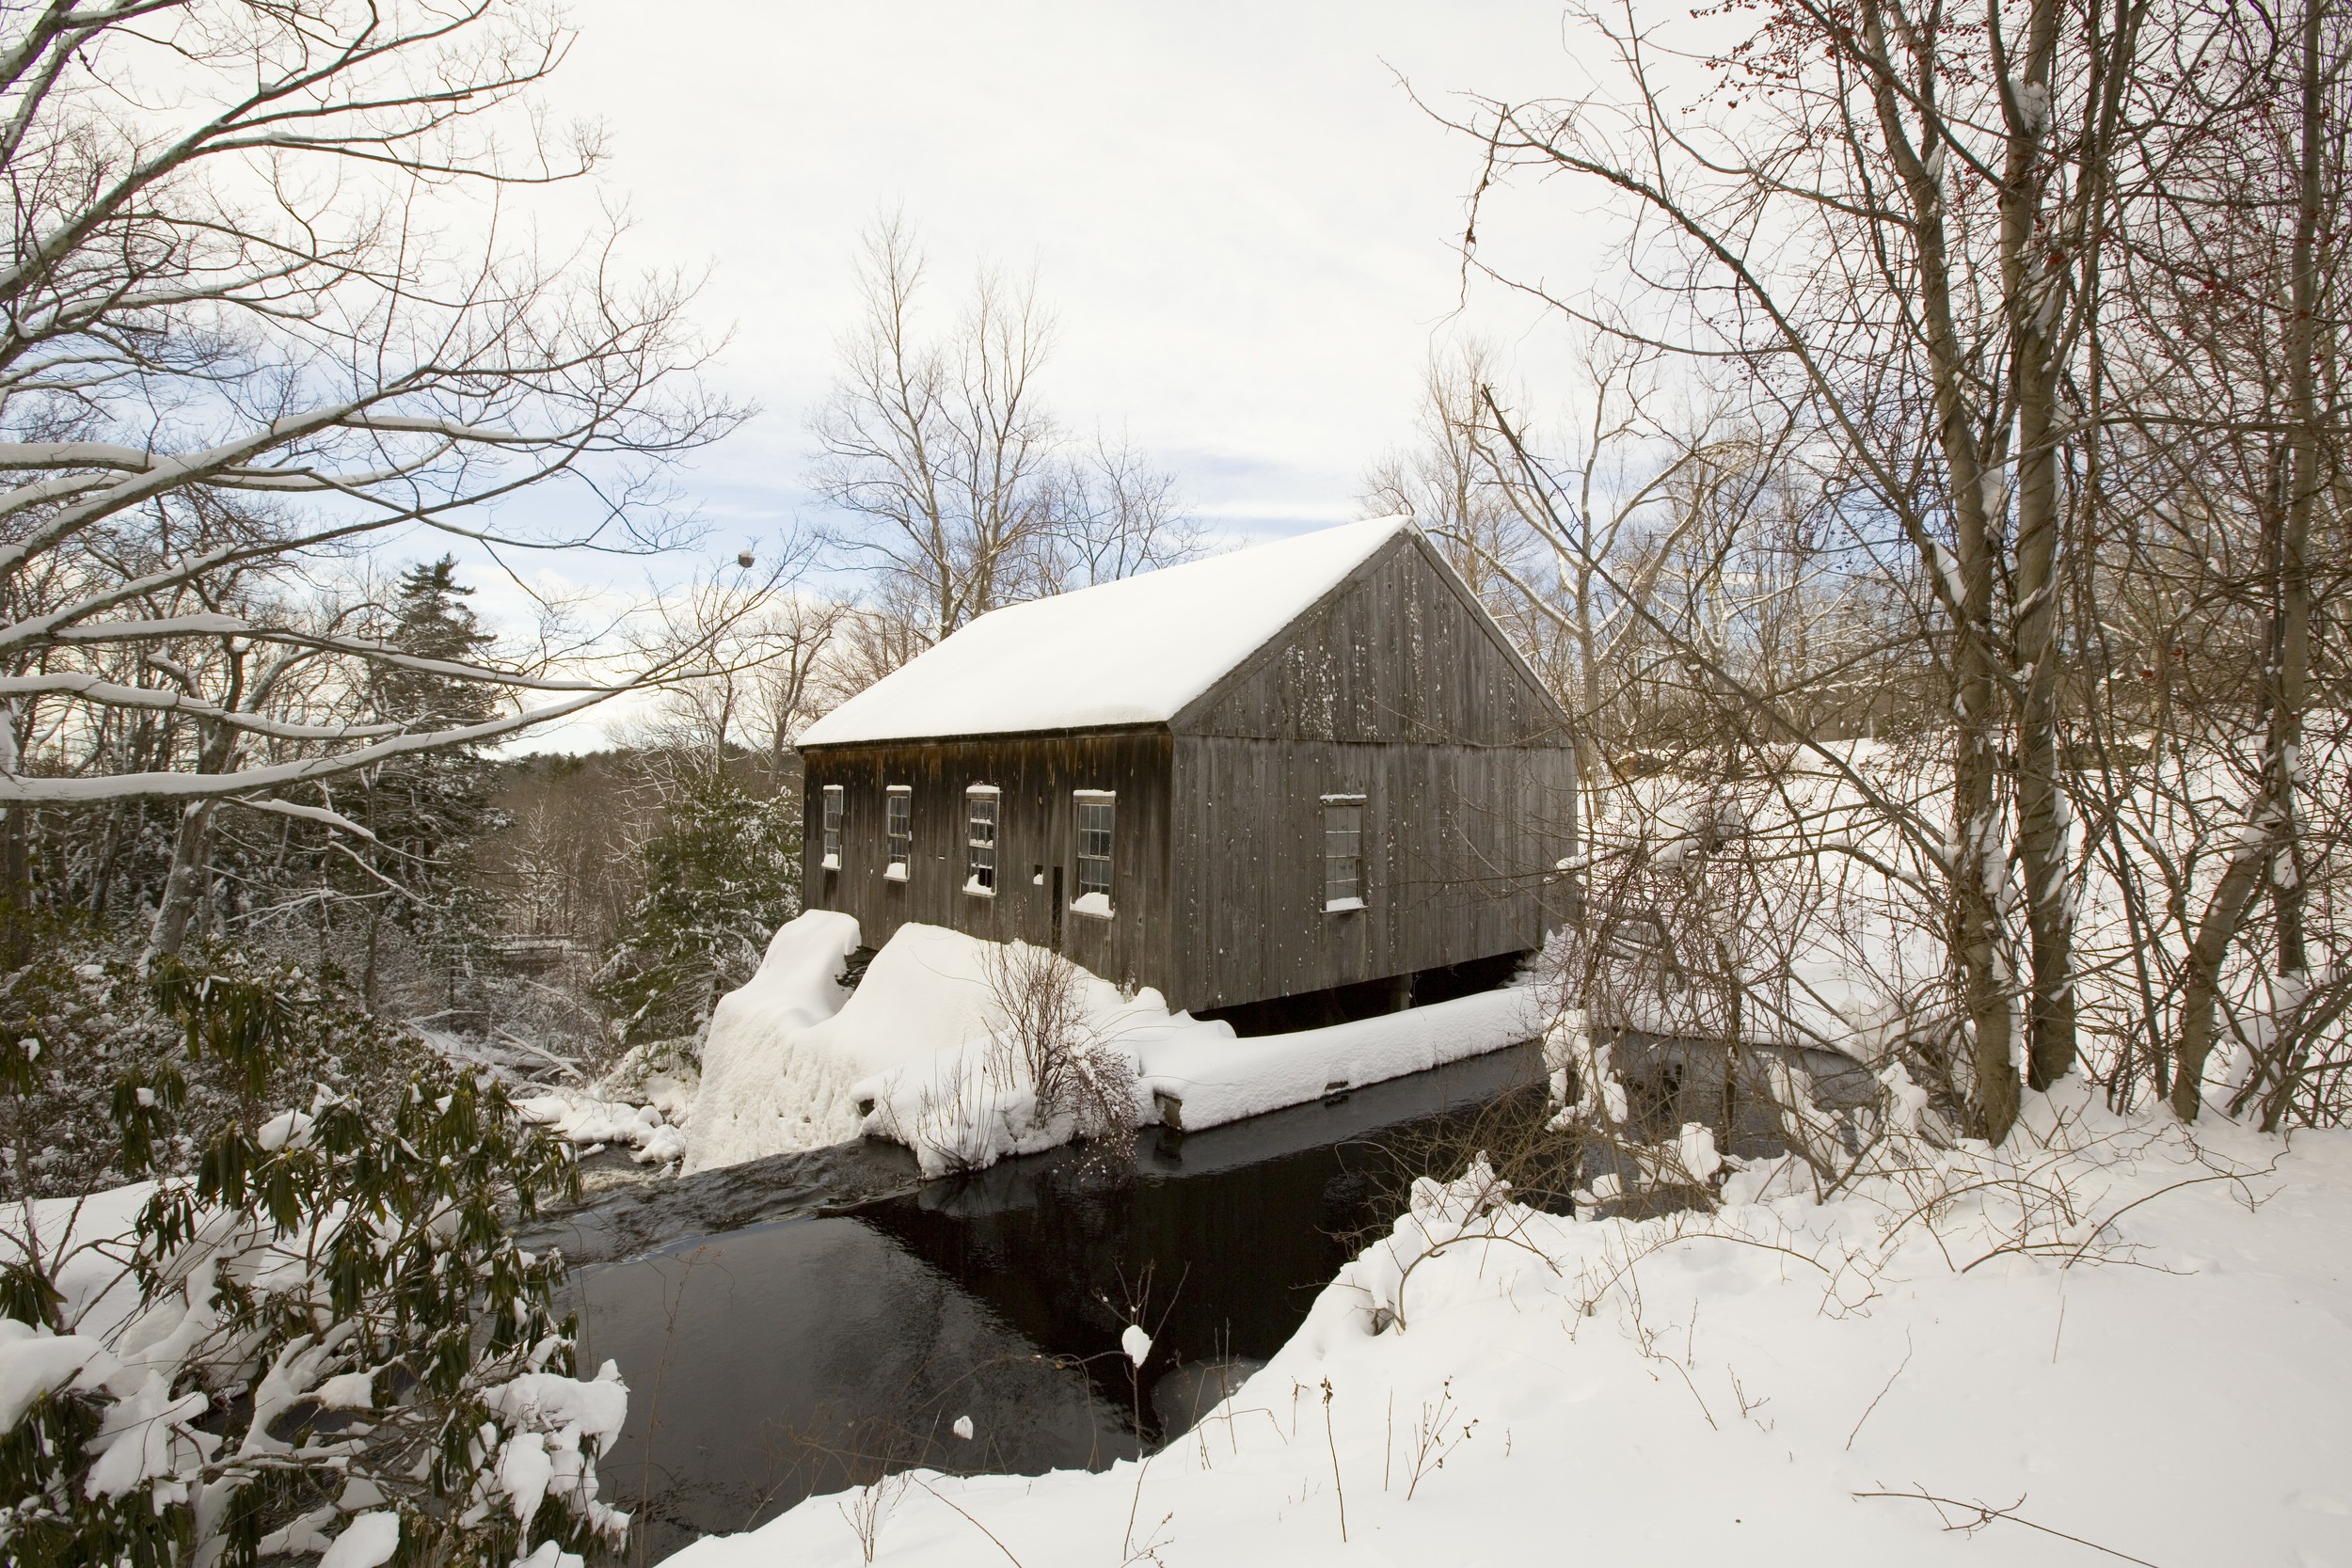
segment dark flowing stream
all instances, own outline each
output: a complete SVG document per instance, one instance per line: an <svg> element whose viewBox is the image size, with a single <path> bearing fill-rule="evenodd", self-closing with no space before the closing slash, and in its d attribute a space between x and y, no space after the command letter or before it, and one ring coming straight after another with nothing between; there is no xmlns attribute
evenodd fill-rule
<svg viewBox="0 0 2352 1568"><path fill-rule="evenodd" d="M1184 1134L1145 1129L1130 1168L1110 1169L1082 1147L1003 1164L970 1178L921 1183L906 1151L878 1143L844 1146L615 1192L535 1229L532 1245L560 1244L574 1261L584 1365L616 1359L632 1391L627 1428L600 1468L606 1498L635 1513L630 1560L655 1562L702 1534L747 1529L807 1497L918 1464L956 1472L1019 1472L1104 1465L1175 1435L1288 1338L1347 1254L1340 1239L1372 1222L1396 1153L1433 1134L1449 1115L1536 1081L1535 1048L1525 1045L1216 1129ZM1138 1374L1119 1348L1130 1322L1152 1332L1154 1348Z"/></svg>

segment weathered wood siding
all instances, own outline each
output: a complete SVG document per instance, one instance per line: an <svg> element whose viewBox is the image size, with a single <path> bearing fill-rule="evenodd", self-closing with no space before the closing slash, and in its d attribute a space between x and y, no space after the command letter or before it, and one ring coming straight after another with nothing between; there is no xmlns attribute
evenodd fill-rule
<svg viewBox="0 0 2352 1568"><path fill-rule="evenodd" d="M1168 913L1170 738L1164 731L1137 731L820 748L803 753L808 809L803 886L807 907L845 911L858 918L864 941L877 948L909 920L947 927L988 940L1050 943L1055 940L1054 875L1058 867L1063 882L1059 949L1072 960L1115 983L1166 986L1170 941ZM1076 877L1073 790L1109 789L1118 795L1113 848L1113 914L1107 919L1070 911ZM994 897L968 894L966 793L973 784L999 788L998 889ZM884 800L887 785L911 785L913 847L907 881L885 879ZM844 787L842 866L835 872L822 868L822 789Z"/></svg>
<svg viewBox="0 0 2352 1568"><path fill-rule="evenodd" d="M1464 588L1421 539L1403 536L1177 720L1171 833L1175 944L1169 992L1193 1007L1225 1006L1392 976L1537 946L1562 891L1550 870L1575 841L1575 773L1563 715ZM1362 794L1364 911L1327 913L1324 909L1324 795Z"/></svg>
<svg viewBox="0 0 2352 1568"><path fill-rule="evenodd" d="M1551 747L1567 745L1565 718L1453 572L1416 535L1401 535L1266 647L1258 652L1170 723L1175 733L1301 741Z"/></svg>
<svg viewBox="0 0 2352 1568"><path fill-rule="evenodd" d="M1176 740L1172 827L1174 954L1168 993L1193 1008L1227 1006L1391 976L1538 946L1560 890L1550 871L1572 843L1574 774L1569 753L1556 749L1345 744L1181 736ZM1325 912L1323 794L1362 794L1363 911Z"/></svg>

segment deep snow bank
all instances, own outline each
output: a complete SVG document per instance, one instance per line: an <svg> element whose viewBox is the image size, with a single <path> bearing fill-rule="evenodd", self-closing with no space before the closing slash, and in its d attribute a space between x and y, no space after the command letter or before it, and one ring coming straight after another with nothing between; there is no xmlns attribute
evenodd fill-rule
<svg viewBox="0 0 2352 1568"><path fill-rule="evenodd" d="M844 1097L857 1074L826 1052L803 1048L800 1037L841 1009L845 994L834 982L846 956L860 944L856 919L834 911L810 911L785 924L772 939L753 979L717 1003L706 1037L700 1083L691 1118L683 1171L709 1169L775 1153L823 1147L854 1134L855 1114Z"/></svg>
<svg viewBox="0 0 2352 1568"><path fill-rule="evenodd" d="M857 1130L902 1143L915 1153L927 1177L980 1168L1009 1156L1038 1152L1076 1136L1076 1117L1066 1108L1042 1107L1008 1035L1006 992L1018 989L1021 960L1044 957L1026 943L995 944L942 927L914 925L901 927L877 955L854 999L811 1039L869 1070L850 1091L859 1104L872 1107ZM1204 1033L1232 1037L1230 1027L1170 1014L1158 991L1147 988L1131 998L1089 972L1070 965L1071 1043L1081 1071L1104 1083L1112 1115L1129 1126L1150 1117L1150 1092L1136 1081L1143 1047L1171 1035Z"/></svg>
<svg viewBox="0 0 2352 1568"><path fill-rule="evenodd" d="M1202 1426L1145 1465L1033 1478L915 1475L881 1490L877 1560L912 1567L1013 1560L1033 1568L1150 1560L1169 1568L1365 1562L1732 1561L1752 1568L1862 1564L2072 1565L2112 1560L2067 1536L2148 1564L2348 1564L2352 1546L2352 1133L2298 1133L2292 1148L2239 1130L2110 1117L2071 1085L2060 1098L2031 1097L2021 1131L1997 1156L1979 1146L1894 1163L1824 1205L1792 1168L1756 1164L1734 1176L1720 1214L1583 1222L1525 1211L1474 1181L1427 1182L1393 1235L1343 1270L1290 1344ZM805 1568L866 1561L846 1497L812 1498L755 1533L701 1541L673 1560L681 1568Z"/></svg>
<svg viewBox="0 0 2352 1568"><path fill-rule="evenodd" d="M1069 1117L1040 1117L1035 1097L991 1041L1004 1027L997 972L1009 949L938 927L907 924L877 953L857 990L844 1002L832 978L858 935L850 916L812 911L783 927L755 980L722 1002L712 1022L684 1168L697 1171L872 1133L908 1144L934 1175L1064 1143L1074 1132ZM1164 1096L1188 1130L1203 1128L1323 1097L1335 1084L1358 1087L1500 1048L1541 1033L1530 990L1517 987L1330 1028L1239 1039L1228 1024L1170 1012L1155 990L1124 996L1105 980L1076 970L1077 1007L1085 1048L1117 1057L1135 1082L1134 1120L1153 1120Z"/></svg>
<svg viewBox="0 0 2352 1568"><path fill-rule="evenodd" d="M807 911L777 930L751 981L720 1000L707 1027L700 1067L680 1059L681 1041L660 1041L633 1049L594 1084L548 1086L516 1102L521 1115L588 1153L624 1146L637 1164L691 1170L738 1163L770 1153L822 1147L854 1134L844 1131L843 1077L828 1058L794 1049L800 1035L834 1015L846 994L834 983L845 956L860 943L855 919L833 911Z"/></svg>

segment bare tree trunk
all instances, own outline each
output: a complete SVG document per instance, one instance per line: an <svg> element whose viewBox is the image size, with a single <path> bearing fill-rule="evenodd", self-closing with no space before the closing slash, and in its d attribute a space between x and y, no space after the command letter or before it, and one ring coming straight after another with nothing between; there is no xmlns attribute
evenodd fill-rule
<svg viewBox="0 0 2352 1568"><path fill-rule="evenodd" d="M378 963L382 918L380 904L371 901L365 943L362 983L362 999L364 1009L373 1015L376 1010L379 967Z"/></svg>
<svg viewBox="0 0 2352 1568"><path fill-rule="evenodd" d="M2311 660L2311 588L2308 549L2314 503L2320 488L2317 316L2320 308L2317 243L2323 197L2322 139L2325 133L2321 44L2328 0L2307 0L2299 50L2300 135L2296 224L2292 256L2286 354L2293 418L2288 433L2289 486L2277 553L2271 714L2266 759L2273 810L2277 813L2287 873L2274 882L2279 969L2287 975L2308 970L2295 784L2302 744Z"/></svg>
<svg viewBox="0 0 2352 1568"><path fill-rule="evenodd" d="M7 810L5 823L0 825L0 958L13 969L26 961L31 948L29 857L27 849L29 807L18 804ZM20 713L16 701L0 704L0 768L12 774L20 768L22 752L18 734Z"/></svg>
<svg viewBox="0 0 2352 1568"><path fill-rule="evenodd" d="M2003 954L2000 891L2007 879L1996 784L1997 697L1987 637L1991 610L1991 571L1979 516L1974 529L1963 522L1959 533L1961 570L1967 590L1963 606L1965 621L1957 640L1959 732L1955 738L1953 822L1951 950L1957 958L1972 1072L1967 1106L1971 1133L1996 1144L2007 1136L2019 1108L2019 1083L2012 1056L2011 984Z"/></svg>
<svg viewBox="0 0 2352 1568"><path fill-rule="evenodd" d="M172 863L142 961L143 970L162 957L176 957L184 945L209 863L209 828L218 801L210 800L194 802L185 809L175 839Z"/></svg>
<svg viewBox="0 0 2352 1568"><path fill-rule="evenodd" d="M2273 841L2266 823L2259 821L2249 828L2247 840L2234 853L2206 910L2189 951L2184 977L2183 1028L2170 1095L2173 1110L2185 1121L2194 1121L2202 1106L2202 1079L2217 1033L2220 969L2245 913L2264 882L2264 867L2271 857Z"/></svg>
<svg viewBox="0 0 2352 1568"><path fill-rule="evenodd" d="M2014 622L2018 680L2016 807L2032 971L2028 1027L2028 1083L2045 1089L2074 1067L2076 1054L2076 1014L2073 969L2074 928L2068 816L2059 776L2057 702L2058 689L2058 566L2062 521L2058 481L2058 376L2051 333L2058 312L2058 273L2039 265L2037 252L2053 242L2040 232L2048 164L2042 145L2058 26L2055 0L2037 0L2029 19L2026 58L2010 103L2010 124L2001 207L2001 260L2017 418L2018 525Z"/></svg>
<svg viewBox="0 0 2352 1568"><path fill-rule="evenodd" d="M2277 963L2281 975L2299 975L2308 971L2295 784L2309 696L2311 588L2307 553L2312 517L2320 486L2317 389L2318 231L2324 190L2321 158L2325 88L2320 50L2328 0L2309 0L2302 21L2298 65L2300 111L2296 223L2293 244L2284 351L2293 419L2289 425L2286 495L2264 518L2264 565L2273 591L2264 695L2267 713L2263 786L2240 847L2201 919L2185 983L2180 1050L2170 1101L2183 1120L2194 1120L2201 1110L2203 1075L2217 1033L2219 968L2265 876L2281 860L2285 875L2270 875L2277 935Z"/></svg>
<svg viewBox="0 0 2352 1568"><path fill-rule="evenodd" d="M207 882L211 844L210 828L219 800L215 797L194 801L185 808L175 839L171 867L140 964L143 973L161 957L175 957L183 950L198 903ZM216 775L230 769L237 754L236 732L224 724L214 724L199 752L197 773ZM228 706L235 709L244 690L242 658L232 654Z"/></svg>
<svg viewBox="0 0 2352 1568"><path fill-rule="evenodd" d="M18 806L8 809L4 825L0 825L0 957L10 968L23 964L29 956L31 945L31 897L28 846L28 807Z"/></svg>
<svg viewBox="0 0 2352 1568"><path fill-rule="evenodd" d="M1863 10L1869 56L1889 65L1877 77L1874 95L1882 131L1909 188L1917 249L1915 262L1931 377L1934 432L1949 486L1958 582L1952 585L1954 705L1950 942L1965 1021L1971 1077L1967 1108L1970 1133L1997 1144L2013 1125L2019 1102L2018 1078L2012 1062L2011 980L2003 955L2000 896L2007 880L2006 837L1997 793L2002 726L1994 660L1994 591L1996 562L1995 511L1987 483L1999 483L1971 427L1967 372L1955 318L1938 149L1916 151L1906 130L1906 101L1898 87L1881 8L1871 4Z"/></svg>

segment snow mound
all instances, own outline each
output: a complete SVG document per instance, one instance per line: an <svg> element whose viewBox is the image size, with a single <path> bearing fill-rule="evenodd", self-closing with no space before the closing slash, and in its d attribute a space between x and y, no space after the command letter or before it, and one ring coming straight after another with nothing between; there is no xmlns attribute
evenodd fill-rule
<svg viewBox="0 0 2352 1568"><path fill-rule="evenodd" d="M699 1091L699 1072L685 1059L691 1040L660 1040L634 1047L595 1084L556 1086L515 1101L519 1115L591 1155L612 1146L627 1147L637 1164L662 1166L679 1162L687 1145L686 1128Z"/></svg>
<svg viewBox="0 0 2352 1568"><path fill-rule="evenodd" d="M1076 966L1081 1069L1119 1079L1112 1098L1129 1098L1132 1127L1163 1117L1190 1132L1322 1099L1336 1088L1358 1088L1530 1039L1540 1031L1533 990L1515 987L1317 1030L1239 1038L1229 1023L1170 1011L1154 989L1125 997L1107 981ZM1010 1062L1020 1053L994 1041L1005 1013L991 974L1025 942L1005 947L939 927L903 927L873 962L850 1005L806 1037L869 1069L849 1093L874 1107L858 1131L909 1146L928 1177L982 1168L1008 1157L1051 1149L1078 1134L1072 1115L1040 1115L1036 1093Z"/></svg>
<svg viewBox="0 0 2352 1568"><path fill-rule="evenodd" d="M686 1171L711 1169L777 1153L825 1147L871 1132L910 1144L932 1175L1066 1142L1069 1125L1029 1126L1034 1100L991 1072L989 1045L1001 1015L991 978L991 955L1006 949L948 929L916 923L901 927L874 957L857 990L846 999L834 982L841 957L858 943L857 923L847 915L811 911L780 930L754 981L720 1002L706 1046L702 1093L690 1124ZM1127 1053L1168 1028L1232 1031L1170 1016L1153 990L1125 1000L1114 987L1081 970L1076 972L1087 1035Z"/></svg>
<svg viewBox="0 0 2352 1568"><path fill-rule="evenodd" d="M641 1163L664 1163L678 1158L675 1149L684 1134L667 1123L660 1107L560 1091L518 1100L516 1107L523 1118L548 1128L555 1135L592 1151L615 1144L630 1147L633 1159Z"/></svg>
<svg viewBox="0 0 2352 1568"><path fill-rule="evenodd" d="M1164 1119L1185 1130L1200 1130L1502 1048L1540 1033L1533 990L1519 986L1317 1030L1242 1038L1227 1023L1169 1012L1158 991L1146 989L1129 997L1103 979L1078 969L1080 1038L1114 1074L1133 1081L1136 1125ZM930 1176L980 1168L1005 1157L1037 1152L1069 1141L1077 1132L1069 1116L1039 1116L1035 1096L991 1041L1002 1010L992 989L991 971L1007 948L939 927L909 926L878 956L855 999L830 1023L811 1033L877 1069L852 1086L852 1097L874 1105L860 1130L910 1146ZM871 1012L863 1006L869 991L879 991Z"/></svg>
<svg viewBox="0 0 2352 1568"><path fill-rule="evenodd" d="M682 1171L717 1168L782 1152L823 1147L855 1135L857 1117L846 1090L858 1075L825 1049L803 1046L802 1037L840 1010L845 994L835 983L844 958L861 944L856 919L835 911L809 911L779 928L751 980L718 1002L706 1034L700 1085L690 1117Z"/></svg>
<svg viewBox="0 0 2352 1568"><path fill-rule="evenodd" d="M917 923L902 926L875 956L857 990L831 1019L808 1032L808 1038L855 1067L862 1078L937 1053L988 1038L995 1010L987 972L987 952L995 945L946 928ZM1089 1001L1098 1006L1104 998L1097 994Z"/></svg>
<svg viewBox="0 0 2352 1568"><path fill-rule="evenodd" d="M857 990L844 1004L832 981L841 954L856 944L856 924L847 916L812 911L780 931L757 977L719 1004L706 1050L702 1092L687 1128L688 1172L873 1135L908 1145L929 1176L980 1168L1006 1157L1042 1151L1078 1135L1071 1115L1039 1115L1035 1091L1011 1066L996 977L1007 959L1030 951L918 923L903 926L875 956ZM1381 1017L1294 1034L1238 1038L1229 1024L1171 1011L1153 989L1127 996L1103 978L1073 966L1082 1071L1109 1073L1113 1100L1132 1092L1134 1125L1166 1117L1189 1131L1210 1127L1502 1048L1541 1033L1532 990L1518 986Z"/></svg>
<svg viewBox="0 0 2352 1568"><path fill-rule="evenodd" d="M809 1039L866 1069L850 1090L853 1101L872 1106L857 1129L910 1147L928 1177L980 1168L1006 1157L1040 1151L1068 1141L1078 1132L1073 1117L1040 1112L1035 1087L1016 1068L999 992L1008 968L1042 956L1026 943L996 944L942 927L915 924L902 927L874 959L857 993L834 1020L810 1033ZM1101 977L1072 964L1073 1042L1084 1071L1108 1066L1125 1084L1116 1094L1133 1098L1120 1115L1128 1127L1149 1119L1150 1098L1136 1084L1141 1051L1170 1034L1217 1033L1230 1039L1231 1028L1169 1013L1157 990L1146 989L1128 998Z"/></svg>

